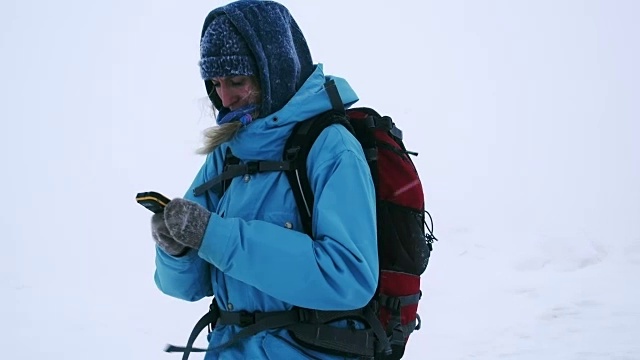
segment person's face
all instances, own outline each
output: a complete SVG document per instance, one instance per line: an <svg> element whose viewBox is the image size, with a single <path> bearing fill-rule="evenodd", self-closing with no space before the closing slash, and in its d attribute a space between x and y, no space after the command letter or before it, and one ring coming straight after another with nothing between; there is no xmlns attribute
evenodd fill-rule
<svg viewBox="0 0 640 360"><path fill-rule="evenodd" d="M220 77L211 79L214 88L222 102L223 107L229 108L231 111L250 104L257 104L260 100L260 95L259 88L256 77L252 76L231 76L229 77Z"/></svg>

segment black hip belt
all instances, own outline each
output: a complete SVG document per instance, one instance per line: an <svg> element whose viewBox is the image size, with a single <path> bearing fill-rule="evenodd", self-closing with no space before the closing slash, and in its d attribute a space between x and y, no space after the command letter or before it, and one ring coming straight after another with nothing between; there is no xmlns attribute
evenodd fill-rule
<svg viewBox="0 0 640 360"><path fill-rule="evenodd" d="M210 311L201 318L194 328L185 347L168 346L164 351L171 352L183 352L183 360L187 360L190 352L198 352L219 351L229 348L250 337L267 330L283 329L288 330L291 337L302 346L342 355L367 359L373 359L376 354L383 353L391 353L391 345L389 339L371 306L360 309L345 311L321 311L295 307L287 311L261 312L250 312L242 311L234 312L221 310L214 299L210 307ZM196 338L206 327L216 325L234 325L242 327L230 340L213 348L205 349L192 348ZM340 328L330 325L337 321L350 319L366 324L366 329Z"/></svg>
<svg viewBox="0 0 640 360"><path fill-rule="evenodd" d="M267 312L250 312L244 311L234 312L219 310L219 316L216 325L234 325L242 327L251 326L260 323L268 322L289 323L296 323L301 321L302 317L299 311L295 311L298 309L292 309L294 310Z"/></svg>

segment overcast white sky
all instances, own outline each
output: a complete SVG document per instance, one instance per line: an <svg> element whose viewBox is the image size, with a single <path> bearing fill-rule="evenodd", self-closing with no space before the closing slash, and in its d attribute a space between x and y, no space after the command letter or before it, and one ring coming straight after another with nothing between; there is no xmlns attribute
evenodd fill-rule
<svg viewBox="0 0 640 360"><path fill-rule="evenodd" d="M514 333L513 316L526 318L526 303L544 320L555 316L557 289L571 289L572 303L582 309L596 303L612 312L625 309L615 328L628 336L640 334L639 293L634 287L640 261L640 108L639 2L630 0L347 1L284 1L305 33L315 61L324 63L326 72L347 78L360 96L362 106L372 106L392 117L405 133L407 147L420 153L416 159L436 226L436 235L441 238L423 281L425 324L410 350L412 358L461 359L530 358L513 354L525 348L552 349L531 354L531 359L639 359L640 349L625 338L604 350L593 348L599 333L567 345L562 335L541 339L523 329L564 333L557 327L522 320L516 328L526 333L526 346L516 341L486 345L480 333L488 340ZM182 195L204 158L193 154L201 139L201 131L212 124L198 71L199 33L207 12L225 1L80 1L4 0L0 5L0 151L3 197L0 224L4 232L0 255L3 334L0 339L3 349L17 347L11 358L104 359L172 358L159 352L165 342L182 342L207 303L187 304L162 296L153 285L153 247L149 232L149 214L133 201L137 191L156 190L173 197ZM598 328L613 315L607 312L601 317L581 317L579 328ZM509 306L496 306L502 285L510 290ZM554 275L589 267L593 269L570 278ZM521 304L519 295L537 292ZM598 297L581 303L584 294ZM480 316L488 305L492 314Z"/></svg>

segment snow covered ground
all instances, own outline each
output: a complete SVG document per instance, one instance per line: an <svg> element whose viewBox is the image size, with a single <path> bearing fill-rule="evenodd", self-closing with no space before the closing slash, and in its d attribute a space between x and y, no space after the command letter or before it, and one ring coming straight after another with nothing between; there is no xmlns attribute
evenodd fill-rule
<svg viewBox="0 0 640 360"><path fill-rule="evenodd" d="M414 1L285 1L304 31L316 61L324 63L326 72L346 77L360 95L362 106L372 106L393 117L405 132L407 146L421 154L416 158L439 239L423 279L422 330L412 335L406 359L640 360L640 220L640 107L639 3L631 0L422 1L419 6ZM183 344L195 321L207 309L207 300L192 304L162 296L153 285L153 246L149 233L149 213L133 201L137 191L158 190L172 197L181 195L203 160L192 152L199 146L200 131L211 124L197 67L199 31L203 18L219 1L113 1L102 3L79 1L8 0L0 3L0 159L2 188L0 266L0 359L179 359L161 351L166 343Z"/></svg>

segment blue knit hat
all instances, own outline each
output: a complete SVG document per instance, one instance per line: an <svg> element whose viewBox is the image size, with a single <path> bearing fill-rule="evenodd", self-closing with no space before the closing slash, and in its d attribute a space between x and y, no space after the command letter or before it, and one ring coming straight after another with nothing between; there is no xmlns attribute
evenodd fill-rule
<svg viewBox="0 0 640 360"><path fill-rule="evenodd" d="M228 18L223 16L215 18L207 28L201 41L201 55L200 68L202 79L212 79L218 77L223 77L241 75L257 75L258 72L254 58L246 42L235 27Z"/></svg>
<svg viewBox="0 0 640 360"><path fill-rule="evenodd" d="M201 37L201 55L200 70L209 95L215 107L222 111L222 103L208 80L217 76L242 75L255 75L259 80L261 98L259 116L264 117L281 109L293 96L311 74L314 68L310 52L303 34L286 7L274 1L264 0L239 0L211 11L204 22Z"/></svg>

